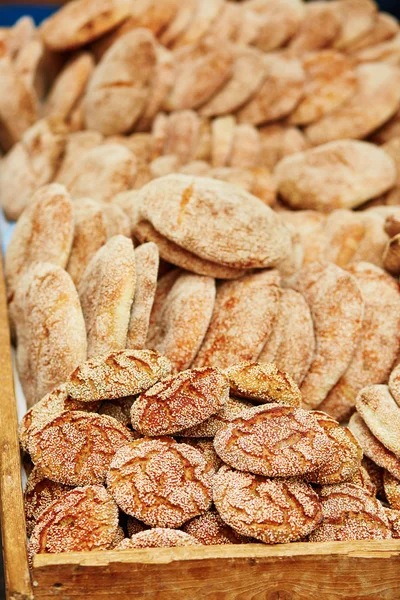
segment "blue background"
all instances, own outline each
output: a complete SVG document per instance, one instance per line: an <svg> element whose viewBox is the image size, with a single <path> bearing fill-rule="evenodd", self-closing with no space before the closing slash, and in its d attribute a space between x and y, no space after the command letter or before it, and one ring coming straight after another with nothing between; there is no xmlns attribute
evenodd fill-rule
<svg viewBox="0 0 400 600"><path fill-rule="evenodd" d="M24 15L28 14L32 16L37 23L39 23L57 9L58 7L49 3L49 6L44 6L36 7L33 5L28 5L20 4L14 5L0 6L0 26L10 26L14 24L17 19ZM381 0L378 4L380 5L380 9L390 12L400 17L400 0Z"/></svg>

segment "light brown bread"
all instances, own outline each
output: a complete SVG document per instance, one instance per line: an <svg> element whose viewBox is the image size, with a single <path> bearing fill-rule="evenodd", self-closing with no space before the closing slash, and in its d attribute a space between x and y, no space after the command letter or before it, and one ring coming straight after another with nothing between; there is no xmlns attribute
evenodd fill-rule
<svg viewBox="0 0 400 600"><path fill-rule="evenodd" d="M15 294L14 313L18 341L17 354L17 365L24 393L29 407L39 401L43 396L65 380L77 365L86 360L87 350L86 331L79 299L74 285L68 274L61 267L48 263L34 263L18 283Z"/></svg>
<svg viewBox="0 0 400 600"><path fill-rule="evenodd" d="M87 198L82 198L73 203L72 212L73 212L74 232L72 246L68 262L66 269L77 287L78 286L84 271L95 254L107 242L107 232L103 215L102 207L99 203Z"/></svg>
<svg viewBox="0 0 400 600"><path fill-rule="evenodd" d="M62 120L67 120L79 103L85 92L87 84L92 74L94 67L94 61L92 56L88 52L79 54L68 62L56 78L46 99L43 109L44 117L53 114L59 116Z"/></svg>
<svg viewBox="0 0 400 600"><path fill-rule="evenodd" d="M264 55L265 73L265 77L261 86L257 92L246 105L241 108L238 113L238 118L240 122L245 122L257 125L278 120L290 114L300 101L304 92L305 73L299 60L282 56L274 56Z"/></svg>
<svg viewBox="0 0 400 600"><path fill-rule="evenodd" d="M311 472L324 465L333 450L333 443L312 413L301 409L275 403L271 403L251 408L221 428L217 433L214 439L214 446L217 453L222 460L230 466L239 470L269 477L295 477L304 475Z"/></svg>
<svg viewBox="0 0 400 600"><path fill-rule="evenodd" d="M321 265L314 263L300 272L298 279L298 289L305 297L309 304L314 324L316 347L314 357L309 370L302 383L301 388L304 404L308 408L317 408L346 371L352 360L359 342L364 310L364 304L360 290L354 277L331 263Z"/></svg>
<svg viewBox="0 0 400 600"><path fill-rule="evenodd" d="M64 494L45 509L38 519L30 540L29 549L30 561L35 554L101 550L109 548L115 538L118 528L118 508L104 487L97 485L74 488ZM69 528L64 527L66 522L70 523Z"/></svg>
<svg viewBox="0 0 400 600"><path fill-rule="evenodd" d="M28 449L35 465L39 466L44 475L53 481L73 486L103 483L112 458L118 448L129 443L133 439L130 430L112 417L78 411L69 411L61 414L42 427L34 430L29 437Z"/></svg>
<svg viewBox="0 0 400 600"><path fill-rule="evenodd" d="M136 283L128 329L126 347L139 349L144 348L148 333L149 321L157 285L157 280L159 264L159 253L156 245L150 242L142 245L135 249L134 253L135 257L136 279Z"/></svg>
<svg viewBox="0 0 400 600"><path fill-rule="evenodd" d="M106 143L88 150L80 161L75 161L72 168L63 175L62 181L69 191L73 199L78 199L82 197L88 197L97 201L110 202L116 194L130 189L137 172L135 157L128 149L119 144L110 144ZM61 179L57 177L58 182Z"/></svg>
<svg viewBox="0 0 400 600"><path fill-rule="evenodd" d="M387 470L396 478L400 478L400 461L399 457L389 450L374 436L358 413L354 413L350 419L349 423L349 427L360 443L366 456L378 466Z"/></svg>
<svg viewBox="0 0 400 600"><path fill-rule="evenodd" d="M226 368L239 362L257 360L267 339L271 332L278 308L280 293L280 280L278 272L274 270L256 273L231 282L223 282L218 286L214 310L210 324L202 345L193 363L194 366L214 366L222 368Z"/></svg>
<svg viewBox="0 0 400 600"><path fill-rule="evenodd" d="M10 220L17 220L37 190L51 181L59 166L65 145L65 136L66 130L64 125L56 119L44 119L36 123L25 132L22 138L1 161L0 172L0 201L6 216Z"/></svg>
<svg viewBox="0 0 400 600"><path fill-rule="evenodd" d="M222 467L214 478L213 485L213 499L218 512L224 521L239 534L249 536L268 544L285 543L299 539L310 533L322 520L321 504L317 495L309 485L298 479L271 479ZM245 511L240 508L246 506Z"/></svg>
<svg viewBox="0 0 400 600"><path fill-rule="evenodd" d="M400 443L398 433L400 425L400 408L391 395L388 386L384 385L374 385L365 387L361 390L356 399L356 405L357 411L373 434L385 447L396 455L400 455Z"/></svg>
<svg viewBox="0 0 400 600"><path fill-rule="evenodd" d="M131 3L127 0L76 0L63 7L43 23L41 27L41 35L46 45L51 49L57 51L70 50L84 45L96 39L113 28L130 15Z"/></svg>
<svg viewBox="0 0 400 600"><path fill-rule="evenodd" d="M229 385L226 377L221 371L208 367L187 370L163 380L141 394L131 409L131 419L133 428L144 435L151 436L170 435L199 424L221 410L229 398Z"/></svg>
<svg viewBox="0 0 400 600"><path fill-rule="evenodd" d="M273 266L289 254L291 244L289 232L275 213L255 197L228 184L207 178L198 178L182 175L171 175L146 185L141 191L142 200L141 215L150 222L158 232L185 249L205 259L234 268L260 268Z"/></svg>
<svg viewBox="0 0 400 600"><path fill-rule="evenodd" d="M190 367L200 347L209 326L214 306L216 292L214 279L185 272L181 274L172 271L160 281L158 293L160 299L162 281L174 281L163 302L159 309L155 306L158 316L154 314L154 324L149 332L147 340L147 347L154 348L170 360L175 371L180 371Z"/></svg>
<svg viewBox="0 0 400 600"><path fill-rule="evenodd" d="M353 358L347 370L325 399L320 406L320 410L327 412L339 421L348 419L355 406L355 402L357 395L362 388L371 384L379 384L387 381L400 347L400 339L398 334L400 326L400 296L397 283L380 269L372 264L360 262L349 266L348 270L355 278L360 289L364 302L365 310L361 330L360 341Z"/></svg>
<svg viewBox="0 0 400 600"><path fill-rule="evenodd" d="M309 538L310 542L386 539L391 538L389 524L382 506L377 499L372 496L362 487L348 483L344 483L331 486L324 486L319 493L322 503L323 523L312 532Z"/></svg>
<svg viewBox="0 0 400 600"><path fill-rule="evenodd" d="M72 207L70 197L65 187L57 184L51 184L38 190L21 216L16 225L7 249L5 260L5 272L7 287L8 300L12 302L15 292L15 288L21 276L34 262L45 262L57 265L62 268L66 267L71 250L74 231L74 225Z"/></svg>
<svg viewBox="0 0 400 600"><path fill-rule="evenodd" d="M382 125L399 110L400 72L398 67L383 63L372 62L359 65L356 70L358 81L358 92L345 103L332 113L306 128L306 134L314 145L323 144L334 140L350 138L361 139L367 136Z"/></svg>
<svg viewBox="0 0 400 600"><path fill-rule="evenodd" d="M300 391L295 383L290 376L283 372L278 370L274 363L262 364L254 362L249 362L245 363L240 363L229 367L224 371L229 380L231 394L237 397L244 398L255 402L266 403L276 403L296 407L300 407L302 399Z"/></svg>
<svg viewBox="0 0 400 600"><path fill-rule="evenodd" d="M394 162L384 151L372 144L353 140L339 140L284 158L276 167L274 173L278 183L278 190L284 200L291 208L312 209L327 212L340 208L353 208L360 205L365 201L378 196L388 190L395 185L397 175Z"/></svg>
<svg viewBox="0 0 400 600"><path fill-rule="evenodd" d="M347 481L353 481L353 478L361 468L361 462L363 454L362 448L360 444L349 428L340 426L338 422L325 413L318 411L314 411L313 414L331 442L331 451L328 459L316 470L306 475L307 481L323 485L341 483Z"/></svg>
<svg viewBox="0 0 400 600"><path fill-rule="evenodd" d="M154 438L144 438L127 445L116 453L107 476L107 488L121 509L128 514L137 518L152 527L179 527L186 521L208 510L211 504L211 490L212 474L203 455L197 449L185 444L179 444L169 437Z"/></svg>
<svg viewBox="0 0 400 600"><path fill-rule="evenodd" d="M156 352L148 350L122 350L111 353L107 356L94 359L81 364L72 372L66 382L66 390L70 397L81 402L89 402L96 400L119 399L137 395L146 390L171 373L171 366L168 360Z"/></svg>
<svg viewBox="0 0 400 600"><path fill-rule="evenodd" d="M92 358L125 348L132 302L136 283L136 276L135 261L132 241L124 236L113 236L93 257L86 268L80 280L79 287L79 295L85 320L88 339L88 357Z"/></svg>
<svg viewBox="0 0 400 600"><path fill-rule="evenodd" d="M84 102L85 122L87 128L99 131L105 135L121 134L130 132L144 109L148 96L156 62L155 40L151 32L146 29L136 29L122 36L106 53L96 68L88 86Z"/></svg>
<svg viewBox="0 0 400 600"><path fill-rule="evenodd" d="M314 355L315 345L314 326L309 306L301 294L291 289L283 289L279 302L278 310L272 331L258 359L259 363L274 363L279 370L290 375L297 384L301 384L309 369Z"/></svg>

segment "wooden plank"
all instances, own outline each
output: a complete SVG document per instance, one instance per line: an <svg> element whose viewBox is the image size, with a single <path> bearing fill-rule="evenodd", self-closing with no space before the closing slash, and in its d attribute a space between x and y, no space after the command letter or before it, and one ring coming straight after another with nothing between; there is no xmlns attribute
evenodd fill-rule
<svg viewBox="0 0 400 600"><path fill-rule="evenodd" d="M28 566L26 550L26 536L23 503L19 446L17 427L18 423L17 418L12 371L9 330L7 312L5 287L2 262L0 259L0 379L1 383L0 404L0 482L1 504L0 509L6 589L8 600L27 600L33 597Z"/></svg>
<svg viewBox="0 0 400 600"><path fill-rule="evenodd" d="M310 600L400 600L400 541L391 541L314 544L297 543L271 547L262 545L222 546L195 548L175 548L131 551L37 556L34 563L34 579L35 600L53 600L57 598L75 600L169 600Z"/></svg>

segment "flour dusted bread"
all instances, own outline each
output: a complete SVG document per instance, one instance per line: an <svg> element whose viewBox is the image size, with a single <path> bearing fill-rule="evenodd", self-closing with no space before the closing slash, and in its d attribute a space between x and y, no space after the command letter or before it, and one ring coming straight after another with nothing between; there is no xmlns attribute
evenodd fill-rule
<svg viewBox="0 0 400 600"><path fill-rule="evenodd" d="M290 236L279 217L256 198L225 183L206 178L197 178L181 175L171 175L146 185L141 191L142 200L141 213L159 233L178 245L202 258L235 268L261 268L275 265L290 252Z"/></svg>
<svg viewBox="0 0 400 600"><path fill-rule="evenodd" d="M106 135L129 133L144 109L146 101L150 91L150 85L156 61L155 41L151 32L145 29L137 29L126 34L117 41L105 54L96 68L89 84L84 103L85 121L87 128L97 130Z"/></svg>
<svg viewBox="0 0 400 600"><path fill-rule="evenodd" d="M16 225L6 253L5 266L5 273L7 284L8 299L12 301L18 281L31 264L37 262L44 262L59 265L62 269L66 267L71 249L74 232L74 225L71 199L65 187L57 184L51 184L38 190L21 216Z"/></svg>
<svg viewBox="0 0 400 600"><path fill-rule="evenodd" d="M73 399L86 403L94 400L113 399L120 399L137 395L151 387L157 382L171 374L171 366L169 361L158 353L150 350L127 350L115 351L104 357L99 357L80 364L70 375L66 381L66 389L69 396Z"/></svg>
<svg viewBox="0 0 400 600"><path fill-rule="evenodd" d="M360 290L354 277L332 263L324 264L315 263L301 271L298 280L298 289L305 297L309 304L313 320L316 344L314 357L309 370L300 386L304 401L304 405L308 408L317 408L325 398L328 393L346 371L352 360L359 341L364 310L364 304Z"/></svg>
<svg viewBox="0 0 400 600"><path fill-rule="evenodd" d="M290 375L299 386L307 373L313 358L315 347L314 327L310 309L304 297L293 289L283 289L279 302L279 306L272 331L258 359L259 363L274 363L279 370Z"/></svg>
<svg viewBox="0 0 400 600"><path fill-rule="evenodd" d="M53 119L44 119L36 123L26 131L21 139L2 160L0 168L0 201L6 216L10 220L17 220L33 195L39 188L49 183L52 179L59 167L66 140L66 128L64 124L54 117Z"/></svg>
<svg viewBox="0 0 400 600"><path fill-rule="evenodd" d="M51 49L57 51L70 50L82 46L96 39L117 25L130 15L131 3L127 0L74 0L45 21L41 28L41 35L46 45Z"/></svg>
<svg viewBox="0 0 400 600"><path fill-rule="evenodd" d="M72 210L74 226L74 232L71 250L66 269L77 287L86 268L90 261L96 253L107 242L107 231L102 206L98 203L88 198L82 198L73 203Z"/></svg>
<svg viewBox="0 0 400 600"><path fill-rule="evenodd" d="M148 332L150 316L154 300L156 289L159 264L159 253L156 245L150 242L142 245L135 249L136 282L128 329L127 340L127 348L144 348Z"/></svg>
<svg viewBox="0 0 400 600"><path fill-rule="evenodd" d="M219 471L213 480L213 499L218 512L224 521L239 534L249 536L268 544L275 543L286 543L303 537L311 532L322 521L322 514L321 505L317 495L309 485L299 479L272 479L223 467Z"/></svg>
<svg viewBox="0 0 400 600"><path fill-rule="evenodd" d="M62 181L69 191L73 199L78 199L82 197L88 197L97 201L110 202L115 195L130 189L136 175L136 160L132 153L126 148L119 144L112 144L106 143L103 145L95 146L83 155L81 160L75 160L70 170L64 172ZM56 178L60 182L60 177Z"/></svg>
<svg viewBox="0 0 400 600"><path fill-rule="evenodd" d="M136 273L133 246L131 240L123 236L118 235L110 239L94 256L89 263L79 283L79 292L88 338L88 358L94 357L125 348L130 316L136 281Z"/></svg>
<svg viewBox="0 0 400 600"><path fill-rule="evenodd" d="M280 293L280 278L277 271L271 270L248 275L238 280L221 283L218 288L213 313L209 327L201 347L193 363L194 366L214 366L222 368L226 368L236 363L246 361L255 361L260 354L267 338L271 332L278 308Z"/></svg>
<svg viewBox="0 0 400 600"><path fill-rule="evenodd" d="M399 350L400 341L398 336L400 313L400 298L398 286L392 278L374 265L361 262L349 265L348 270L355 278L363 296L365 308L360 337L360 341L353 358L347 370L325 399L320 406L320 410L327 412L338 420L342 421L348 418L354 409L357 395L363 387L373 383L382 383L387 381Z"/></svg>
<svg viewBox="0 0 400 600"><path fill-rule="evenodd" d="M190 367L200 347L209 326L214 306L216 289L215 288L215 279L184 272L180 274L175 271L165 276L165 281L175 280L164 300L147 341L147 345L157 350L171 361L176 371L180 371ZM161 293L161 279L159 294Z"/></svg>
<svg viewBox="0 0 400 600"><path fill-rule="evenodd" d="M15 320L18 343L17 354L17 364L23 389L29 407L33 405L60 383L62 383L79 363L86 360L87 350L86 332L80 302L74 285L69 275L61 267L48 263L34 263L19 281L15 294Z"/></svg>
<svg viewBox="0 0 400 600"><path fill-rule="evenodd" d="M284 158L275 168L275 173L278 183L278 190L282 197L292 208L313 209L328 212L340 208L353 208L372 198L376 197L393 187L396 181L396 170L393 160L383 151L372 144L351 140L340 140Z"/></svg>

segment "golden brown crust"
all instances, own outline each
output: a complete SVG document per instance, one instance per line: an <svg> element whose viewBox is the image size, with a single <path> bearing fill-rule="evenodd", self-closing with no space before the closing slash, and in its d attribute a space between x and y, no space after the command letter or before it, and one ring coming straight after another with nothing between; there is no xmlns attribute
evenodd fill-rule
<svg viewBox="0 0 400 600"><path fill-rule="evenodd" d="M290 114L297 105L302 97L305 80L305 74L301 62L294 58L282 56L274 56L264 55L265 73L265 77L261 86L258 91L243 108L238 111L238 120L256 125L278 120Z"/></svg>
<svg viewBox="0 0 400 600"><path fill-rule="evenodd" d="M209 178L196 178L180 174L175 174L151 182L142 188L141 193L142 198L141 213L143 220L148 220L159 233L186 250L204 259L237 269L246 268L267 268L277 264L290 253L291 242L289 233L277 214L255 197L229 184Z"/></svg>
<svg viewBox="0 0 400 600"><path fill-rule="evenodd" d="M386 469L384 472L383 479L384 491L387 499L392 509L400 510L400 480L396 478L390 473Z"/></svg>
<svg viewBox="0 0 400 600"><path fill-rule="evenodd" d="M240 47L235 52L235 58L232 69L232 76L220 90L205 104L200 108L199 113L204 116L210 117L233 113L251 99L252 95L256 94L264 79L264 70L263 54L255 48L247 47Z"/></svg>
<svg viewBox="0 0 400 600"><path fill-rule="evenodd" d="M174 265L199 275L224 279L235 279L241 277L245 272L244 270L230 267L223 265L201 258L177 245L158 233L154 227L148 222L143 220L136 223L134 229L134 233L141 243L149 242L153 242L157 244L161 258Z"/></svg>
<svg viewBox="0 0 400 600"><path fill-rule="evenodd" d="M118 451L111 464L107 477L107 487L120 508L126 513L139 519L152 527L179 527L186 521L208 510L211 503L211 483L212 475L202 454L191 446L176 443L172 438L163 437L154 439L145 438L131 443Z"/></svg>
<svg viewBox="0 0 400 600"><path fill-rule="evenodd" d="M215 476L213 482L213 497L217 510L224 521L238 533L242 535L253 537L267 544L284 543L294 541L307 535L319 524L322 519L321 505L317 495L307 483L297 479L269 479L265 477L237 471L222 467Z"/></svg>
<svg viewBox="0 0 400 600"><path fill-rule="evenodd" d="M22 138L2 160L0 172L1 202L6 217L11 220L17 220L35 193L41 187L50 182L58 168L65 145L65 126L57 120L51 119L44 119L39 121L26 130Z"/></svg>
<svg viewBox="0 0 400 600"><path fill-rule="evenodd" d="M331 442L331 451L329 457L321 467L306 476L307 481L322 485L340 483L351 480L360 469L363 452L360 444L349 428L340 426L339 423L326 414L320 411L314 411L313 414Z"/></svg>
<svg viewBox="0 0 400 600"><path fill-rule="evenodd" d="M323 487L319 492L322 504L323 518L322 524L312 532L308 540L312 542L364 540L377 539L386 539L391 538L389 524L382 506L377 499L373 498L370 493L360 486L348 483Z"/></svg>
<svg viewBox="0 0 400 600"><path fill-rule="evenodd" d="M283 289L279 303L279 307L272 331L258 359L259 363L274 363L279 370L291 376L297 385L301 384L308 371L314 356L315 345L314 326L309 306L304 297L299 293L291 289Z"/></svg>
<svg viewBox="0 0 400 600"><path fill-rule="evenodd" d="M118 399L141 393L171 373L171 366L168 360L155 351L147 350L131 350L127 349L111 353L107 356L90 360L78 366L66 381L66 389L71 398L84 402L106 399Z"/></svg>
<svg viewBox="0 0 400 600"><path fill-rule="evenodd" d="M57 51L71 50L91 42L112 29L130 15L131 3L126 0L75 0L62 8L43 23L41 27L41 35L46 45L51 49Z"/></svg>
<svg viewBox="0 0 400 600"><path fill-rule="evenodd" d="M148 29L134 29L116 41L105 54L97 66L89 83L84 102L85 123L87 128L99 131L105 135L111 135L129 133L142 113L150 91L150 87L157 59L156 52L156 43L153 35Z"/></svg>
<svg viewBox="0 0 400 600"><path fill-rule="evenodd" d="M333 449L333 444L312 413L303 410L276 404L266 404L246 410L243 414L225 425L216 435L214 439L215 450L222 460L234 468L269 477L294 477L314 471L320 467L328 460Z"/></svg>
<svg viewBox="0 0 400 600"><path fill-rule="evenodd" d="M23 137L24 133L33 125L38 117L37 110L37 99L33 89L27 86L24 80L17 71L7 52L4 42L0 42L0 78L2 89L2 93L0 101L0 139L2 147L6 150L8 150Z"/></svg>
<svg viewBox="0 0 400 600"><path fill-rule="evenodd" d="M18 343L17 352L17 365L23 389L29 407L38 401L56 386L64 381L75 367L86 359L87 351L87 340L82 311L74 284L68 274L60 267L47 263L35 263L23 276L18 283L13 304L13 315L16 325Z"/></svg>
<svg viewBox="0 0 400 600"><path fill-rule="evenodd" d="M88 264L96 253L107 242L107 232L102 211L102 207L99 203L87 198L83 198L73 203L72 209L74 224L74 233L73 240L68 262L66 269L77 287Z"/></svg>
<svg viewBox="0 0 400 600"><path fill-rule="evenodd" d="M29 553L31 560L35 554L99 550L106 550L112 543L117 533L118 527L118 508L103 486L93 485L94 486L79 487L67 492L45 509L38 519L30 540ZM68 528L64 524L68 522Z"/></svg>
<svg viewBox="0 0 400 600"><path fill-rule="evenodd" d="M29 438L28 447L34 464L40 468L45 477L57 482L75 486L103 483L112 459L115 453L120 447L129 443L132 439L131 431L111 417L78 411L67 411L56 417L39 429L32 432Z"/></svg>
<svg viewBox="0 0 400 600"><path fill-rule="evenodd" d="M387 449L371 432L358 413L354 413L350 419L349 423L349 427L360 443L364 452L365 456L382 468L386 469L394 476L400 479L400 458Z"/></svg>
<svg viewBox="0 0 400 600"><path fill-rule="evenodd" d="M309 304L313 318L316 343L316 348L314 358L309 370L302 383L301 388L305 406L309 408L315 408L319 406L332 388L339 380L348 368L358 344L363 315L364 306L360 290L354 277L331 263L320 265L315 263L299 272L297 286Z"/></svg>
<svg viewBox="0 0 400 600"><path fill-rule="evenodd" d="M157 278L159 266L159 253L157 245L151 242L142 245L135 249L136 283L134 297L132 305L128 329L126 347L139 349L144 348L148 334L150 316L154 300L157 284Z"/></svg>
<svg viewBox="0 0 400 600"><path fill-rule="evenodd" d="M177 68L173 87L168 97L164 103L164 107L170 111L197 108L208 101L224 84L230 77L232 72L233 56L228 46L203 41L195 46L184 48L176 53Z"/></svg>
<svg viewBox="0 0 400 600"><path fill-rule="evenodd" d="M205 421L196 426L187 429L180 432L180 436L185 436L193 438L213 438L224 426L226 424L240 416L245 410L254 407L251 403L243 400L230 397L227 401L222 409Z"/></svg>
<svg viewBox="0 0 400 600"><path fill-rule="evenodd" d="M220 467L224 464L215 451L213 443L213 439L205 438L201 438L179 437L178 441L192 446L201 452L209 465L209 469L216 473Z"/></svg>
<svg viewBox="0 0 400 600"><path fill-rule="evenodd" d="M69 191L73 199L85 197L98 201L110 202L116 194L128 190L132 186L137 170L135 157L128 149L120 144L106 143L92 148L85 152L80 160L75 160L68 171L64 172L62 181Z"/></svg>
<svg viewBox="0 0 400 600"><path fill-rule="evenodd" d="M216 510L212 509L184 524L183 530L198 540L201 544L206 545L242 544L247 543L251 543L251 538L241 535L237 533L223 521L219 514Z"/></svg>
<svg viewBox="0 0 400 600"><path fill-rule="evenodd" d="M53 84L44 103L43 112L44 116L56 115L62 119L67 121L85 93L86 87L94 68L94 60L91 54L84 52L72 58L58 75Z"/></svg>
<svg viewBox="0 0 400 600"><path fill-rule="evenodd" d="M99 414L103 414L112 417L122 424L129 427L131 426L130 412L133 404L136 398L133 396L127 396L129 397L113 400L107 400L102 403L98 411ZM134 432L134 439L141 437L137 432ZM80 403L85 407L86 403Z"/></svg>
<svg viewBox="0 0 400 600"><path fill-rule="evenodd" d="M174 434L188 428L199 424L221 409L229 398L229 385L226 376L218 370L210 367L183 371L177 375L165 379L141 394L132 407L131 418L133 428L144 435L154 436Z"/></svg>
<svg viewBox="0 0 400 600"><path fill-rule="evenodd" d="M376 464L369 458L365 455L362 460L362 466L366 471L375 489L375 493L372 495L375 495L381 499L385 500L385 495L383 483L383 477L384 469Z"/></svg>
<svg viewBox="0 0 400 600"><path fill-rule="evenodd" d="M150 315L147 339L147 347L151 347L153 338L156 334L161 312L163 309L164 304L175 282L182 273L180 269L173 269L158 279L152 309Z"/></svg>
<svg viewBox="0 0 400 600"><path fill-rule="evenodd" d="M140 548L162 548L167 547L190 546L201 545L201 542L194 537L182 531L166 528L154 528L149 530L143 531L135 534L129 539L125 539L115 547L115 550L128 550Z"/></svg>
<svg viewBox="0 0 400 600"><path fill-rule="evenodd" d="M65 385L63 384L55 388L38 402L25 414L20 423L19 428L19 438L21 446L27 452L29 441L29 437L34 430L39 429L63 412L75 410L91 412L95 412L99 407L99 402L96 401L83 403L72 399L67 394Z"/></svg>
<svg viewBox="0 0 400 600"><path fill-rule="evenodd" d="M65 187L57 184L51 184L38 190L16 224L10 241L8 245L5 260L5 273L7 285L8 300L12 301L18 280L31 264L37 262L45 262L57 265L62 268L66 267L71 250L74 231L73 213L70 197Z"/></svg>
<svg viewBox="0 0 400 600"><path fill-rule="evenodd" d="M154 323L147 340L147 346L156 349L170 360L176 372L178 372L190 367L200 347L209 326L214 306L216 289L214 279L185 272L181 274L172 271L172 275L168 274L164 277L175 281L165 298L162 306L158 312L158 318L154 318Z"/></svg>
<svg viewBox="0 0 400 600"><path fill-rule="evenodd" d="M346 420L354 410L356 397L360 390L367 385L383 383L387 380L400 348L400 296L398 284L388 275L378 267L369 263L360 262L350 265L347 269L355 278L361 292L365 306L359 345L347 370L322 403L319 408L340 421Z"/></svg>
<svg viewBox="0 0 400 600"><path fill-rule="evenodd" d="M88 341L88 357L92 358L125 348L128 330L131 308L136 282L135 260L132 241L124 236L118 235L111 238L91 259L80 280L78 290L86 325Z"/></svg>
<svg viewBox="0 0 400 600"><path fill-rule="evenodd" d="M271 332L278 307L280 294L280 279L278 271L262 271L234 281L221 283L218 287L214 309L210 324L202 345L193 363L195 367L208 365L225 368L240 362L257 360L267 339Z"/></svg>
<svg viewBox="0 0 400 600"><path fill-rule="evenodd" d="M229 380L231 394L254 401L263 403L267 403L271 402L296 407L300 407L302 401L302 397L299 388L289 375L277 369L274 364L261 364L252 362L234 365L224 370Z"/></svg>
<svg viewBox="0 0 400 600"><path fill-rule="evenodd" d="M400 442L398 433L400 429L400 408L391 395L388 386L384 385L374 385L365 387L361 390L356 399L356 407L357 411L373 435L390 451L397 455L400 455Z"/></svg>
<svg viewBox="0 0 400 600"><path fill-rule="evenodd" d="M275 168L274 174L277 179L279 193L284 200L293 209L312 209L328 212L340 208L353 208L372 198L376 197L392 188L396 181L396 170L394 162L385 151L370 143L347 139L333 141L284 158ZM332 179L332 169L336 174Z"/></svg>
<svg viewBox="0 0 400 600"><path fill-rule="evenodd" d="M317 122L306 128L306 134L311 141L313 145L323 144L333 140L346 139L361 139L366 137L377 129L393 116L399 108L400 76L400 71L397 67L386 63L373 62L358 65L356 71L358 82L358 91L346 102L335 111L327 115Z"/></svg>
<svg viewBox="0 0 400 600"><path fill-rule="evenodd" d="M37 520L40 515L52 502L56 500L64 493L70 489L70 487L59 483L54 482L46 478L38 467L35 467L28 478L24 492L24 496L25 518L28 538L30 536Z"/></svg>
<svg viewBox="0 0 400 600"><path fill-rule="evenodd" d="M317 121L325 115L330 113L341 105L356 92L357 84L357 79L350 60L346 56L335 50L324 50L306 54L302 62L306 75L306 81L304 89L304 97L289 118L289 123L302 126Z"/></svg>
<svg viewBox="0 0 400 600"><path fill-rule="evenodd" d="M393 539L400 539L400 510L395 510L387 508L383 508L388 521L392 536Z"/></svg>

